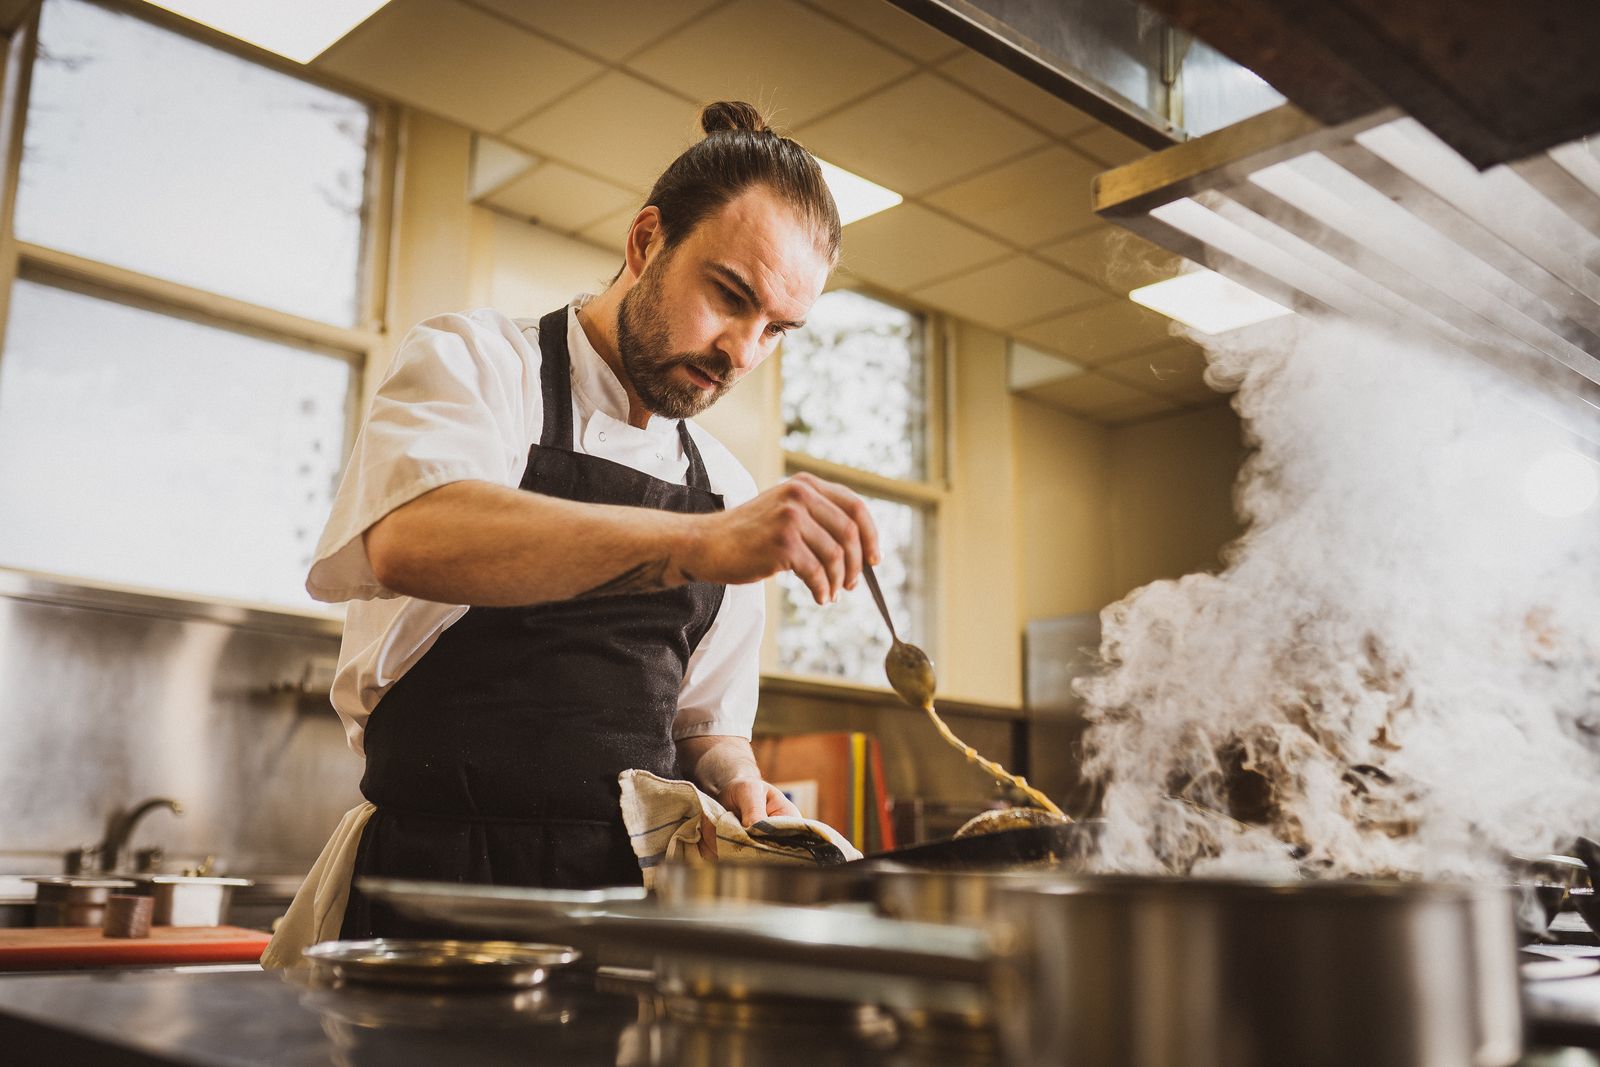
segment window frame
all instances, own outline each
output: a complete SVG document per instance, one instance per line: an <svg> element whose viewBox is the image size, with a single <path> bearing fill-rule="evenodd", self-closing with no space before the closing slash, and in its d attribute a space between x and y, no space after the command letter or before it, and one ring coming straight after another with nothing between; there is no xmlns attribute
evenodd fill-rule
<svg viewBox="0 0 1600 1067"><path fill-rule="evenodd" d="M865 494L921 509L925 524L925 634L904 636L936 658L943 643L943 578L947 571L940 531L941 519L951 497L950 426L953 345L952 324L944 313L857 279L831 283L825 291L847 290L921 317L923 324L923 353L926 397L925 416L925 471L922 479L897 479L789 449L780 449L784 477L806 472ZM772 669L763 671L763 676L797 684L829 686L845 690L891 691L886 683L870 685L845 677L787 671L777 664L776 639L782 624L781 610L773 610L780 602L781 593L773 582L768 615L778 621L768 629L773 644ZM778 383L773 392L773 416L780 440L783 435L782 393L783 355L781 347L777 359Z"/></svg>
<svg viewBox="0 0 1600 1067"><path fill-rule="evenodd" d="M355 87L158 8L125 0L79 0L144 22L249 62L352 98L368 106L371 124L363 194L367 210L361 229L357 284L358 304L356 326L339 326L17 239L14 222L30 93L43 2L36 3L4 44L0 68L0 365L3 361L13 286L18 278L317 352L347 361L353 374L347 402L344 456L347 460L359 428L370 365L385 347L399 149L399 108ZM169 617L200 618L259 628L328 634L342 631L342 610L298 610L280 605L234 600L175 590L124 585L0 564L0 595Z"/></svg>

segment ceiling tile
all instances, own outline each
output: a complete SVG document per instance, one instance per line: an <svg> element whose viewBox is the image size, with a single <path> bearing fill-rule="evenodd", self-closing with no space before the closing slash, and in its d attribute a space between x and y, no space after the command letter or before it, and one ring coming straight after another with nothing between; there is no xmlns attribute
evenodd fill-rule
<svg viewBox="0 0 1600 1067"><path fill-rule="evenodd" d="M1118 405L1098 410L1094 416L1098 420L1112 425L1116 425L1181 411L1183 406L1166 399L1152 397L1122 405Z"/></svg>
<svg viewBox="0 0 1600 1067"><path fill-rule="evenodd" d="M472 154L468 192L469 199L478 200L538 166L541 162L541 158L522 149L481 134L474 134L472 138Z"/></svg>
<svg viewBox="0 0 1600 1067"><path fill-rule="evenodd" d="M1079 362L1096 366L1172 340L1169 320L1123 298L1113 299L1014 330L1015 335Z"/></svg>
<svg viewBox="0 0 1600 1067"><path fill-rule="evenodd" d="M884 44L920 62L930 63L964 50L964 45L884 0L805 0L809 5L853 26Z"/></svg>
<svg viewBox="0 0 1600 1067"><path fill-rule="evenodd" d="M980 228L1025 248L1095 224L1097 220L1090 207L1090 183L1099 166L1061 146L1050 146L927 195L925 199Z"/></svg>
<svg viewBox="0 0 1600 1067"><path fill-rule="evenodd" d="M1099 121L975 51L964 51L941 64L939 69L976 92L1028 122L1041 127L1060 138L1091 131L1100 126Z"/></svg>
<svg viewBox="0 0 1600 1067"><path fill-rule="evenodd" d="M1096 368L1098 372L1146 391L1187 403L1218 397L1220 393L1210 388L1203 379L1206 363L1204 352L1200 347L1185 341L1175 341L1169 345L1153 349L1128 358L1102 364Z"/></svg>
<svg viewBox="0 0 1600 1067"><path fill-rule="evenodd" d="M638 211L633 207L629 207L605 217L585 227L577 236L593 244L621 254L629 228Z"/></svg>
<svg viewBox="0 0 1600 1067"><path fill-rule="evenodd" d="M1099 291L1086 283L1028 256L1016 255L1005 260L915 291L915 297L972 321L998 329L1005 329L1017 323L1036 319L1098 297Z"/></svg>
<svg viewBox="0 0 1600 1067"><path fill-rule="evenodd" d="M1076 414L1095 416L1104 411L1130 407L1157 399L1130 386L1094 373L1086 373L1024 390L1018 394Z"/></svg>
<svg viewBox="0 0 1600 1067"><path fill-rule="evenodd" d="M695 21L627 61L630 69L700 100L737 99L754 103L785 131L911 71L912 63L837 22L791 0L738 0Z"/></svg>
<svg viewBox="0 0 1600 1067"><path fill-rule="evenodd" d="M1084 373L1084 368L1052 354L1043 352L1013 339L1008 345L1007 358L1007 385L1013 391L1020 391Z"/></svg>
<svg viewBox="0 0 1600 1067"><path fill-rule="evenodd" d="M915 203L907 202L852 224L844 229L841 268L857 277L905 293L917 286L1005 256L1007 248L997 241Z"/></svg>
<svg viewBox="0 0 1600 1067"><path fill-rule="evenodd" d="M599 64L482 11L451 0L394 0L316 59L312 68L331 73L386 97L450 119L483 132L495 132L568 91L603 70Z"/></svg>
<svg viewBox="0 0 1600 1067"><path fill-rule="evenodd" d="M1042 135L939 76L924 73L894 85L798 131L801 140L818 155L903 194L912 195L1000 163L1043 143Z"/></svg>
<svg viewBox="0 0 1600 1067"><path fill-rule="evenodd" d="M1120 166L1149 154L1153 151L1107 126L1101 125L1097 129L1072 137L1070 144L1086 155L1110 167Z"/></svg>
<svg viewBox="0 0 1600 1067"><path fill-rule="evenodd" d="M614 70L504 133L504 138L640 191L647 191L663 169L698 137L698 107L627 74Z"/></svg>
<svg viewBox="0 0 1600 1067"><path fill-rule="evenodd" d="M485 197L483 202L561 232L573 232L605 216L635 206L640 197L632 191L585 175L552 160L519 177Z"/></svg>
<svg viewBox="0 0 1600 1067"><path fill-rule="evenodd" d="M568 0L476 0L478 6L493 10L526 27L557 38L610 61L619 61L682 26L720 0L651 0L647 4L634 0L585 0L581 4Z"/></svg>
<svg viewBox="0 0 1600 1067"><path fill-rule="evenodd" d="M1099 283L1118 296L1124 296L1133 289L1177 275L1185 259L1128 231L1114 225L1101 225L1082 233L1039 247L1038 254Z"/></svg>

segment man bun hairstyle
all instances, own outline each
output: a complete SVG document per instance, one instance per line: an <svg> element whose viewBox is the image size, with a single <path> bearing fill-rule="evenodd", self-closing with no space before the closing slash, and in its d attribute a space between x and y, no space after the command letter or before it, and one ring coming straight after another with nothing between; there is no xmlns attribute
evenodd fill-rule
<svg viewBox="0 0 1600 1067"><path fill-rule="evenodd" d="M708 135L724 131L745 131L751 133L771 132L766 120L754 106L742 101L722 101L707 105L700 114L700 122L703 132Z"/></svg>
<svg viewBox="0 0 1600 1067"><path fill-rule="evenodd" d="M645 204L659 209L666 248L671 249L688 236L697 225L753 186L764 185L795 210L813 228L819 247L832 260L838 260L841 228L836 204L815 159L797 142L772 130L757 108L743 101L720 101L705 106L699 117L705 136L675 159L656 181Z"/></svg>

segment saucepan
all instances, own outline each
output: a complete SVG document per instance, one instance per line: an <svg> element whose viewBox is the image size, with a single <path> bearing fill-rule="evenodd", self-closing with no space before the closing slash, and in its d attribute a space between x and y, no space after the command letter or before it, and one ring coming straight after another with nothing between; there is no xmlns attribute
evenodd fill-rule
<svg viewBox="0 0 1600 1067"><path fill-rule="evenodd" d="M761 862L720 863L697 867L684 864L666 864L657 869L654 885L655 894L662 904L669 906L712 902L765 903L805 906L828 905L867 901L870 897L870 869L854 865L829 867Z"/></svg>
<svg viewBox="0 0 1600 1067"><path fill-rule="evenodd" d="M1513 902L1509 890L1495 886L1367 881L1286 882L1114 877L1010 883L995 890L993 915L1006 931L994 974L996 1012L1009 1061L1038 1067L1266 1067L1270 1065L1394 1067L1504 1067L1520 1058L1522 1036Z"/></svg>

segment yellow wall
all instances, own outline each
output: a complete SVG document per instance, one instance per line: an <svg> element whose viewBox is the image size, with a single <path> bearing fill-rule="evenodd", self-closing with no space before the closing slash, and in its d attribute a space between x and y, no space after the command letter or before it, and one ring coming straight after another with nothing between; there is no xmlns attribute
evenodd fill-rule
<svg viewBox="0 0 1600 1067"><path fill-rule="evenodd" d="M1017 629L1020 575L1015 552L1018 513L1014 499L1016 481L1011 428L1014 404L1006 384L1005 341L999 334L959 322L951 331L953 346L950 359L952 408L948 417L949 494L942 506L936 533L940 564L938 570L938 621L941 689L949 698L1012 707L1021 706L1021 647Z"/></svg>
<svg viewBox="0 0 1600 1067"><path fill-rule="evenodd" d="M1014 446L1017 455L1016 504L1018 511L1018 563L1023 579L1022 620L1096 611L1116 598L1112 574L1111 529L1107 520L1111 505L1111 431L1055 409L1020 397L1015 399Z"/></svg>
<svg viewBox="0 0 1600 1067"><path fill-rule="evenodd" d="M1112 430L1110 472L1111 502L1109 518L1111 591L1118 597L1153 580L1219 568L1221 547L1241 533L1232 505L1232 485L1244 453L1237 416L1225 403L1204 409Z"/></svg>
<svg viewBox="0 0 1600 1067"><path fill-rule="evenodd" d="M406 108L401 112L399 169L395 192L395 219L385 320L387 345L375 353L366 378L369 398L404 334L416 323L438 313L467 309L473 305L472 254L476 210L465 199L470 163L471 133L463 127Z"/></svg>
<svg viewBox="0 0 1600 1067"><path fill-rule="evenodd" d="M609 252L511 218L485 211L485 245L480 258L487 263L487 291L483 303L514 317L539 317L566 304L580 292L597 293L606 287L622 262L621 251Z"/></svg>

